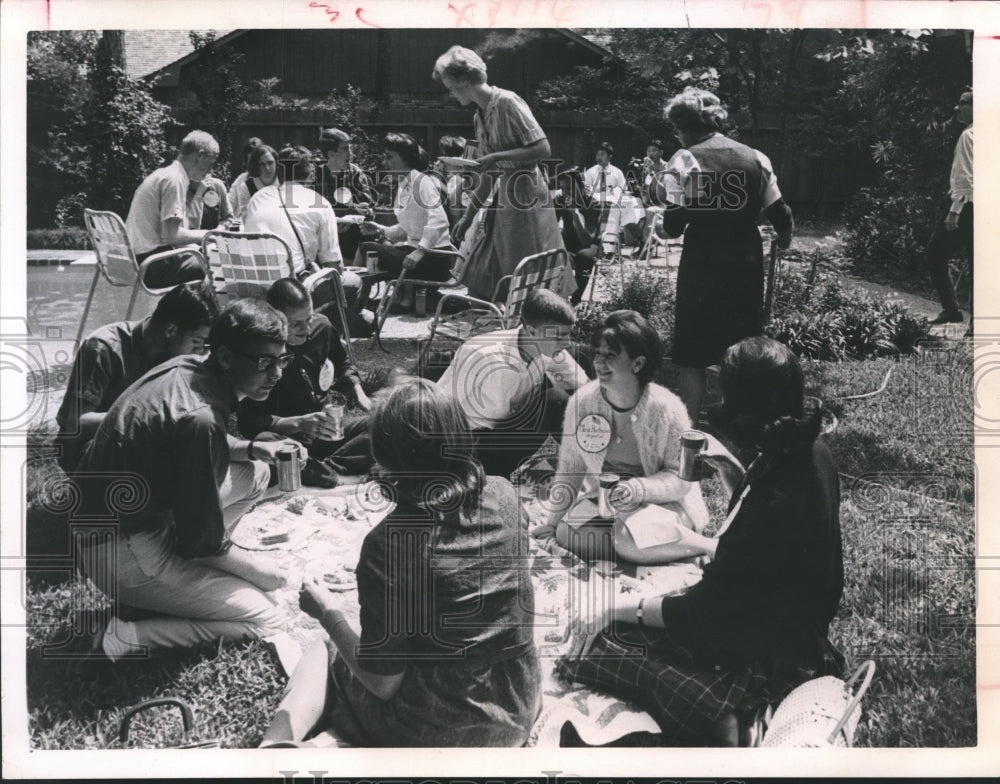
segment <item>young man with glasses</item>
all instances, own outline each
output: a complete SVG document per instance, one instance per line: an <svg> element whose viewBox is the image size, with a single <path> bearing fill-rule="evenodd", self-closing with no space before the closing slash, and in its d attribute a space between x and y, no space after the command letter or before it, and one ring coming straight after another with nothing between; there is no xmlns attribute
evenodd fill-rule
<svg viewBox="0 0 1000 784"><path fill-rule="evenodd" d="M242 515L263 495L269 483L269 466L283 449L296 449L304 460L306 452L290 439L246 441L232 439L227 432L228 418L243 398L265 399L292 358L285 350L286 318L263 302L239 299L224 310L209 332L211 352L207 359L186 354L157 366L129 388L109 410L83 454L76 477L82 492L81 509L84 515L117 519L116 535L81 549L82 571L115 601L159 616L132 621L102 615L76 627L95 631L74 640L77 652L105 656L113 661L151 649L190 647L222 638L230 641L266 637L281 630L273 592L286 581L276 564L261 555L231 547L230 534ZM135 491L126 503L121 492L114 492L122 483L135 485Z"/></svg>

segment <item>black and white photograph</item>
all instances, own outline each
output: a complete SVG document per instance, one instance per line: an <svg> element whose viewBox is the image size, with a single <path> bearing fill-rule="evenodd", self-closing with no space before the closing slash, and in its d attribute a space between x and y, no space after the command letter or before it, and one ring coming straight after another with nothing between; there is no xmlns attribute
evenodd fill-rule
<svg viewBox="0 0 1000 784"><path fill-rule="evenodd" d="M3 4L1 397L4 777L378 778L515 776L531 781L779 775L984 776L1000 772L1000 534L996 533L1000 394L1000 279L991 266L998 159L990 144L973 142L1000 132L1000 11L974 2L595 3L590 0L370 0L366 3L12 0Z"/></svg>

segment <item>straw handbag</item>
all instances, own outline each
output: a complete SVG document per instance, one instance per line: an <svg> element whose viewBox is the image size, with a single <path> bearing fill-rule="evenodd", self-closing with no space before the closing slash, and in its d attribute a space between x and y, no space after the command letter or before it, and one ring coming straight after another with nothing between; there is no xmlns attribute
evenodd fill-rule
<svg viewBox="0 0 1000 784"><path fill-rule="evenodd" d="M816 678L797 687L782 701L767 724L760 747L852 747L855 730L860 716L860 703L872 680L875 668L874 661L868 660L858 667L847 682L832 676ZM852 688L860 679L861 683L852 694Z"/></svg>

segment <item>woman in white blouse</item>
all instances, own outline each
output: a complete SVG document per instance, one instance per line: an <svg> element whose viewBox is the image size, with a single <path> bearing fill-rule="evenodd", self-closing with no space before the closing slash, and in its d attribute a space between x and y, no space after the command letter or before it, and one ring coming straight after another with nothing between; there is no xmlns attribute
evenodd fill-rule
<svg viewBox="0 0 1000 784"><path fill-rule="evenodd" d="M391 174L397 183L394 210L399 224L385 227L371 221L363 223L363 232L376 235L376 241L362 242L358 248L356 264L363 265L367 251L377 251L379 269L398 275L404 267L412 278L444 282L450 278L450 269L457 250L450 242L448 220L441 186L436 178L421 171L426 161L426 154L409 134L389 133L383 141L382 168ZM398 306L404 310L412 307L413 297L412 287L404 284Z"/></svg>

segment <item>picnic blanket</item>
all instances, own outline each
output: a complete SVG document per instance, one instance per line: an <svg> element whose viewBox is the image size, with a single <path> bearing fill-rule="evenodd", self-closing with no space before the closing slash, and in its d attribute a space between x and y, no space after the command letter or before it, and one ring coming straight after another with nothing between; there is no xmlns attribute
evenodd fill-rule
<svg viewBox="0 0 1000 784"><path fill-rule="evenodd" d="M570 721L585 744L598 746L637 732L658 733L660 729L647 713L620 699L563 681L555 672L556 661L571 647L570 620L597 594L637 592L652 596L683 590L701 579L700 568L687 564L642 569L636 578L613 574L606 564L588 565L553 541L529 539L531 577L535 594L535 640L542 662L542 709L527 746L557 747L565 724ZM285 634L271 640L285 669L290 672L300 652L324 635L319 623L299 610L298 593L303 577L316 575L343 598L341 608L356 630L359 626L355 569L364 535L387 515L391 508L373 484L362 484L327 490L307 488L262 503L242 519L232 535L235 546L269 553L290 572L289 586L275 592L285 620ZM525 512L521 524L542 520L543 509L530 488L521 494Z"/></svg>

